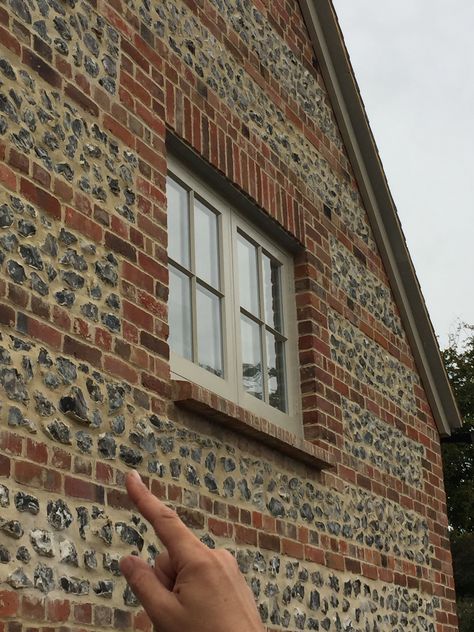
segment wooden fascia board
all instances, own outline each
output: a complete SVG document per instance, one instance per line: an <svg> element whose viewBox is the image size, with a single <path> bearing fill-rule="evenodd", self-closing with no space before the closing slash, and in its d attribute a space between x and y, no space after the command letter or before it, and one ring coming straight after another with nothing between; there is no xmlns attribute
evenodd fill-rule
<svg viewBox="0 0 474 632"><path fill-rule="evenodd" d="M412 350L440 435L450 435L452 430L461 427L462 423L458 408L441 357L438 345L411 259L373 136L339 27L334 9L330 0L299 0L300 5L332 104L339 127L356 177L377 245L381 254Z"/></svg>

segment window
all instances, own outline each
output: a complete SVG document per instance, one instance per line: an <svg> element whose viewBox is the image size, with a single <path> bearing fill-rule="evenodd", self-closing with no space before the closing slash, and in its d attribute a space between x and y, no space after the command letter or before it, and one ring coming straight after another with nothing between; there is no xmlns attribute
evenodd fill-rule
<svg viewBox="0 0 474 632"><path fill-rule="evenodd" d="M291 257L244 219L238 212L180 165L172 162L167 181L168 215L168 251L170 282L169 309L171 368L175 376L193 381L296 433L301 434L297 402L297 354L294 310L293 269Z"/></svg>

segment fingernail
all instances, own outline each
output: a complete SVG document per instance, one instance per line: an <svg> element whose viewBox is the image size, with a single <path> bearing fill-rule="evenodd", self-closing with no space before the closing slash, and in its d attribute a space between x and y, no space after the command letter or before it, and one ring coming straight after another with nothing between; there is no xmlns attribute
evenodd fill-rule
<svg viewBox="0 0 474 632"><path fill-rule="evenodd" d="M143 484L143 482L140 475L136 470L132 470L129 474L129 476L135 480L135 481L140 483Z"/></svg>

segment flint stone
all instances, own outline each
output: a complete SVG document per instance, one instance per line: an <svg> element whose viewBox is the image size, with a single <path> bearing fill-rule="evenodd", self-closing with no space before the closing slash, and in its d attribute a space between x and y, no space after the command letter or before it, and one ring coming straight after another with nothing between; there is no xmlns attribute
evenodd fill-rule
<svg viewBox="0 0 474 632"><path fill-rule="evenodd" d="M116 435L121 435L124 433L125 429L125 419L123 415L118 415L111 420L111 426L112 432Z"/></svg>
<svg viewBox="0 0 474 632"><path fill-rule="evenodd" d="M24 535L24 531L19 521L15 520L5 521L0 518L0 531L2 531L7 535L15 539L19 539Z"/></svg>
<svg viewBox="0 0 474 632"><path fill-rule="evenodd" d="M14 571L7 576L6 582L15 589L26 588L32 587L33 585L32 581L29 579L21 568L19 568Z"/></svg>
<svg viewBox="0 0 474 632"><path fill-rule="evenodd" d="M34 393L35 405L35 409L38 414L42 417L49 417L54 414L56 409L52 402L47 399L42 393L37 391Z"/></svg>
<svg viewBox="0 0 474 632"><path fill-rule="evenodd" d="M72 387L70 395L61 398L59 405L61 412L75 420L88 425L90 424L88 413L88 409L82 390L78 387Z"/></svg>
<svg viewBox="0 0 474 632"><path fill-rule="evenodd" d="M7 204L0 205L0 228L6 228L10 227L13 223L13 219L14 217L12 212L10 208Z"/></svg>
<svg viewBox="0 0 474 632"><path fill-rule="evenodd" d="M77 551L74 545L71 541L65 540L59 544L59 549L60 561L65 564L77 567L78 565L78 558Z"/></svg>
<svg viewBox="0 0 474 632"><path fill-rule="evenodd" d="M124 445L120 445L119 457L127 466L132 467L136 467L141 464L143 460L143 456L141 454L129 447Z"/></svg>
<svg viewBox="0 0 474 632"><path fill-rule="evenodd" d="M119 310L120 308L120 299L117 294L113 293L107 297L106 302L107 306L112 309L115 310Z"/></svg>
<svg viewBox="0 0 474 632"><path fill-rule="evenodd" d="M104 552L103 557L103 566L104 570L108 571L115 576L121 576L121 573L119 565L120 560L120 556L114 556Z"/></svg>
<svg viewBox="0 0 474 632"><path fill-rule="evenodd" d="M0 485L0 507L3 508L8 507L10 504L10 500L9 491L7 487L1 484Z"/></svg>
<svg viewBox="0 0 474 632"><path fill-rule="evenodd" d="M34 586L43 593L47 593L54 589L55 585L54 580L53 569L41 563L39 563L34 572Z"/></svg>
<svg viewBox="0 0 474 632"><path fill-rule="evenodd" d="M43 280L36 272L32 272L30 279L31 284L31 288L41 296L45 296L49 294L49 288L47 284Z"/></svg>
<svg viewBox="0 0 474 632"><path fill-rule="evenodd" d="M157 439L155 433L146 426L142 421L136 424L134 430L130 434L130 441L141 449L151 454L155 454L157 447Z"/></svg>
<svg viewBox="0 0 474 632"><path fill-rule="evenodd" d="M46 433L54 440L64 445L72 445L71 430L68 425L61 421L56 419L46 426L45 429Z"/></svg>
<svg viewBox="0 0 474 632"><path fill-rule="evenodd" d="M39 512L39 502L37 498L31 495L27 494L23 492L18 492L15 496L14 500L15 504L17 510L21 512L28 512L36 516Z"/></svg>
<svg viewBox="0 0 474 632"><path fill-rule="evenodd" d="M20 245L19 251L21 256L24 260L27 265L37 270L42 271L44 267L44 265L38 249L36 247L29 245Z"/></svg>
<svg viewBox="0 0 474 632"><path fill-rule="evenodd" d="M7 548L3 545L0 545L0 563L4 563L5 564L10 562L11 560L11 555Z"/></svg>
<svg viewBox="0 0 474 632"><path fill-rule="evenodd" d="M55 293L55 297L58 304L66 307L70 307L74 304L75 300L75 295L72 291L62 290Z"/></svg>
<svg viewBox="0 0 474 632"><path fill-rule="evenodd" d="M60 585L63 590L68 594L81 595L85 595L89 594L90 589L90 585L89 581L74 577L61 576L60 581Z"/></svg>
<svg viewBox="0 0 474 632"><path fill-rule="evenodd" d="M123 386L114 384L107 384L107 393L108 397L109 413L112 413L120 409L124 405L125 389Z"/></svg>
<svg viewBox="0 0 474 632"><path fill-rule="evenodd" d="M30 562L31 558L31 554L25 546L20 546L17 551L16 555L16 559L26 564Z"/></svg>
<svg viewBox="0 0 474 632"><path fill-rule="evenodd" d="M12 252L16 250L18 246L18 240L15 234L5 234L0 239L0 247L7 252ZM3 255L2 260L3 262Z"/></svg>
<svg viewBox="0 0 474 632"><path fill-rule="evenodd" d="M83 288L85 283L84 277L72 271L66 271L61 273L61 277L64 282L71 290L78 290Z"/></svg>
<svg viewBox="0 0 474 632"><path fill-rule="evenodd" d="M2 368L0 371L0 383L4 388L9 399L25 403L29 400L29 396L25 384L23 377L18 372L16 369L10 369Z"/></svg>
<svg viewBox="0 0 474 632"><path fill-rule="evenodd" d="M97 563L96 554L94 550L86 550L84 553L84 564L86 568L90 570L94 570L97 569L98 564Z"/></svg>
<svg viewBox="0 0 474 632"><path fill-rule="evenodd" d="M98 443L98 450L102 457L106 459L114 459L116 456L116 443L113 435L109 433L106 433L99 436Z"/></svg>
<svg viewBox="0 0 474 632"><path fill-rule="evenodd" d="M56 362L57 366L57 369L63 380L64 384L70 384L77 379L77 370L75 364L68 359L63 357L58 357Z"/></svg>
<svg viewBox="0 0 474 632"><path fill-rule="evenodd" d="M103 525L97 533L98 537L100 537L106 544L110 546L112 543L112 537L113 535L112 524L110 520Z"/></svg>
<svg viewBox="0 0 474 632"><path fill-rule="evenodd" d="M109 580L99 580L93 588L95 594L101 597L110 599L112 596L114 588L114 582Z"/></svg>
<svg viewBox="0 0 474 632"><path fill-rule="evenodd" d="M59 240L62 244L66 246L70 246L74 244L78 241L75 235L72 233L68 231L63 228L61 228L59 236Z"/></svg>
<svg viewBox="0 0 474 632"><path fill-rule="evenodd" d="M7 271L12 280L19 284L23 284L26 279L26 275L23 266L12 260L7 261Z"/></svg>
<svg viewBox="0 0 474 632"><path fill-rule="evenodd" d="M141 604L140 603L128 584L127 584L123 594L123 600L125 605L131 607L137 607Z"/></svg>
<svg viewBox="0 0 474 632"><path fill-rule="evenodd" d="M73 521L73 517L67 505L61 498L55 501L48 501L47 510L48 522L57 530L63 530L69 527Z"/></svg>
<svg viewBox="0 0 474 632"><path fill-rule="evenodd" d="M108 263L97 262L95 268L97 276L105 283L112 286L116 286L118 281L118 274L114 266Z"/></svg>
<svg viewBox="0 0 474 632"><path fill-rule="evenodd" d="M91 451L93 444L93 440L90 434L83 431L76 432L76 442L79 449L82 453L89 454Z"/></svg>
<svg viewBox="0 0 474 632"><path fill-rule="evenodd" d="M143 538L137 530L123 522L119 522L115 524L115 529L118 534L123 542L137 547L140 552L143 548L144 542Z"/></svg>
<svg viewBox="0 0 474 632"><path fill-rule="evenodd" d="M212 474L206 473L204 477L204 483L208 489L211 493L217 493L218 491L218 486L215 478Z"/></svg>
<svg viewBox="0 0 474 632"><path fill-rule="evenodd" d="M54 552L53 548L52 535L50 532L40 529L37 529L30 531L30 540L34 550L40 555L47 557L54 557Z"/></svg>

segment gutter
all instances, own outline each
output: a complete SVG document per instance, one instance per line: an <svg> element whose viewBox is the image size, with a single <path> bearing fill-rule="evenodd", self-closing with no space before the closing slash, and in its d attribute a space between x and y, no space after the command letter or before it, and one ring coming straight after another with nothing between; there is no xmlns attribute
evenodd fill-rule
<svg viewBox="0 0 474 632"><path fill-rule="evenodd" d="M334 110L335 114L359 187L379 251L386 269L392 288L434 418L441 436L449 436L453 430L462 426L462 422L440 353L439 347L407 246L402 229L369 123L331 0L299 0L300 5Z"/></svg>

